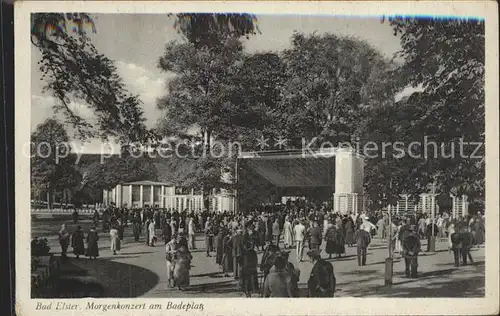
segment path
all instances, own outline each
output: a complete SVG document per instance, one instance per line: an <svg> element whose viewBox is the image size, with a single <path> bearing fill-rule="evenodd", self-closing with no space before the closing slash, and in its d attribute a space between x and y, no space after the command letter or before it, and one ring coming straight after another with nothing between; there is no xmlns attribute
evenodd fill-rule
<svg viewBox="0 0 500 316"><path fill-rule="evenodd" d="M346 248L346 254L341 258L332 260L337 280L337 289L336 296L341 297L461 297L477 297L484 296L484 248L473 249L472 254L476 264L458 268L453 267L453 256L447 250L447 244L442 241L437 243L435 253L423 253L419 258L419 279L409 279L404 276L404 262L397 259L394 264L393 287L384 287L384 265L388 250L382 246L369 248L367 266L358 267L355 248ZM105 284L110 283L116 288L118 283L124 296L163 297L244 297L238 290L237 281L230 277L223 277L220 268L215 262L215 257L207 258L204 251L204 237L200 234L196 239L196 246L201 249L193 251L193 266L191 272L191 285L189 291L183 292L173 289L167 289L165 270L165 255L163 242L155 247L149 247L143 242L137 243L133 241L130 229L126 229L122 251L114 257L109 249L109 238L103 233L99 243L101 256L98 261L89 264L87 260L72 260L75 264L91 270L89 273L94 275ZM310 262L297 263L293 249L290 257L293 264L301 270L299 286L305 288L312 266ZM145 280L146 275L135 268L140 267L154 273L158 278ZM59 250L56 239L50 239L53 251ZM138 286L144 291L130 290ZM119 273L113 269L126 269ZM262 254L259 252L259 261Z"/></svg>

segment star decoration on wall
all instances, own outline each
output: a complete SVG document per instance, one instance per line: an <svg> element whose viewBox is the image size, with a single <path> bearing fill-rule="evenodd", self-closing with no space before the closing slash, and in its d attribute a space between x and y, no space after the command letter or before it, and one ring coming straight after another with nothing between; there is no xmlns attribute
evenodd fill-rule
<svg viewBox="0 0 500 316"><path fill-rule="evenodd" d="M267 147L269 147L268 141L270 140L268 139L263 136L261 136L260 139L257 139L257 144L260 148L262 150L266 148Z"/></svg>
<svg viewBox="0 0 500 316"><path fill-rule="evenodd" d="M288 141L288 139L281 137L283 136L278 136L280 137L276 140L275 145L276 146L281 150L284 146L285 147Z"/></svg>

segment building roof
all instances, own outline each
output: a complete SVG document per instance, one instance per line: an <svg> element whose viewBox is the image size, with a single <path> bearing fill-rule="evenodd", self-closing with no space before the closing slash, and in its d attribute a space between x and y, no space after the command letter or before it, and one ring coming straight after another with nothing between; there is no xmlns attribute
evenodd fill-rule
<svg viewBox="0 0 500 316"><path fill-rule="evenodd" d="M137 181L124 183L121 185L156 185L173 186L173 184L169 182L159 182L147 180L143 180L141 181Z"/></svg>

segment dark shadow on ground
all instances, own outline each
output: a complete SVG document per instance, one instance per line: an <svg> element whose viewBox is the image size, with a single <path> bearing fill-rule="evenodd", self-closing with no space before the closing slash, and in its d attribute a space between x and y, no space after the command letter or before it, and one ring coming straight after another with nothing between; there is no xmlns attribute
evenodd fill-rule
<svg viewBox="0 0 500 316"><path fill-rule="evenodd" d="M322 258L326 261L332 262L341 261L347 261L352 260L358 256L356 255L351 255L343 256L339 258L334 255L331 259L327 257L326 258Z"/></svg>
<svg viewBox="0 0 500 316"><path fill-rule="evenodd" d="M154 252L144 251L146 252L135 252L125 253L121 253L121 255L136 255L147 254L156 253Z"/></svg>
<svg viewBox="0 0 500 316"><path fill-rule="evenodd" d="M159 290L155 293L168 294L169 297L182 297L184 293L191 295L195 293L198 294L202 294L205 296L209 296L210 293L217 294L234 293L239 291L238 281L233 279L229 280L210 283L197 284L189 286L185 291L181 291L176 288L172 289Z"/></svg>
<svg viewBox="0 0 500 316"><path fill-rule="evenodd" d="M371 296L375 295L379 297L436 297L465 297L469 298L474 297L484 297L484 277L480 276L475 277L464 280L437 281L429 285L417 287L401 287L394 283L392 287L379 286L361 287L355 290L350 290L342 292L347 296L361 297L366 296ZM414 280L410 282L415 282Z"/></svg>
<svg viewBox="0 0 500 316"><path fill-rule="evenodd" d="M223 275L223 272L212 272L210 273L206 273L194 275L190 276L192 277L215 277L219 275Z"/></svg>
<svg viewBox="0 0 500 316"><path fill-rule="evenodd" d="M118 258L118 256L111 258L91 260L86 258L78 259L71 259L61 264L60 278L51 279L53 286L39 296L42 298L70 298L93 297L109 298L113 297L128 298L134 298L142 295L157 285L159 281L158 275L151 271L137 266L111 261L114 258Z"/></svg>
<svg viewBox="0 0 500 316"><path fill-rule="evenodd" d="M367 296L390 297L465 297L469 298L474 297L484 297L485 293L485 279L484 275L475 276L465 279L453 279L452 274L460 274L459 268L449 269L425 272L420 272L418 278L407 278L403 277L403 281L395 282L390 288L382 285L361 286L355 289L347 289L341 292L343 296L363 297ZM404 272L396 272L394 276L399 277L404 276ZM479 266L478 269L484 273L484 267ZM426 281L421 286L411 286L420 283Z"/></svg>
<svg viewBox="0 0 500 316"><path fill-rule="evenodd" d="M376 274L380 271L376 270L353 270L355 271L351 271L341 272L340 275L363 275L372 274Z"/></svg>

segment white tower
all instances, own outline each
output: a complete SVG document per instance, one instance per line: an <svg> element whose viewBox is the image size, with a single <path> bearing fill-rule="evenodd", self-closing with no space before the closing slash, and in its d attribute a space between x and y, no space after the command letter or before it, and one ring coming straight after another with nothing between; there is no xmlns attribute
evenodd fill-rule
<svg viewBox="0 0 500 316"><path fill-rule="evenodd" d="M335 182L334 205L334 211L343 214L364 212L365 200L363 187L364 171L364 164L363 157L355 152L353 149L348 148L348 149L343 148L337 150L335 157Z"/></svg>

